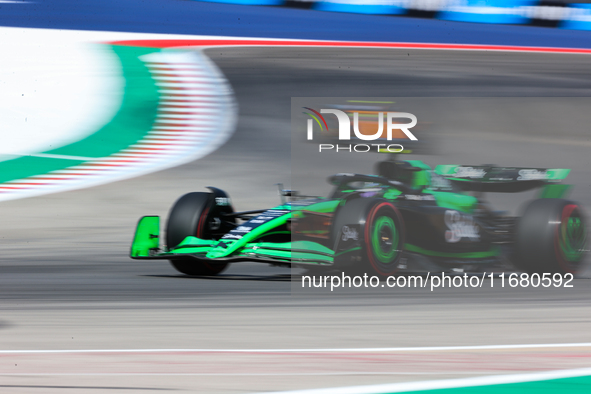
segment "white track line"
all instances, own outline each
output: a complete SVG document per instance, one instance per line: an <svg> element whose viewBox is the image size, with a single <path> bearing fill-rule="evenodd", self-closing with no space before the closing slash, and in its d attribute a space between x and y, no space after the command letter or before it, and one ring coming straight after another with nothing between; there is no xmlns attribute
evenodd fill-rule
<svg viewBox="0 0 591 394"><path fill-rule="evenodd" d="M62 159L66 160L87 161L100 159L100 157L88 157L82 156L60 155L55 154L33 153L14 153L16 152L4 153L0 152L0 155L8 156L23 157L36 157L45 158Z"/></svg>
<svg viewBox="0 0 591 394"><path fill-rule="evenodd" d="M264 394L377 394L418 391L443 389L467 387L496 385L548 380L570 378L591 375L591 368L584 368L582 369L575 369L522 374L489 376L481 377L426 381L373 385L341 387L335 388L303 390L268 393Z"/></svg>
<svg viewBox="0 0 591 394"><path fill-rule="evenodd" d="M46 353L56 354L81 353L165 353L169 352L182 353L335 353L358 352L419 352L442 351L490 350L529 349L591 347L591 343L557 343L553 344L531 344L497 345L457 346L421 347L397 347L375 348L325 348L303 349L95 349L45 350L0 350L0 354L32 354L37 353L41 354Z"/></svg>
<svg viewBox="0 0 591 394"><path fill-rule="evenodd" d="M127 372L117 373L50 373L0 373L0 376L213 376L278 376L341 376L364 375L464 375L483 374L480 372L361 372L354 371L350 372L336 372L314 373L225 373L140 373Z"/></svg>

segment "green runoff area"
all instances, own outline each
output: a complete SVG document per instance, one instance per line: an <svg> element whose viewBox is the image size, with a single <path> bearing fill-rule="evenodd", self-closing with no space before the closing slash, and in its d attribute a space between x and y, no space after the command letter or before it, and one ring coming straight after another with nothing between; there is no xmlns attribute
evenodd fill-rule
<svg viewBox="0 0 591 394"><path fill-rule="evenodd" d="M591 393L591 376L581 376L568 378L548 380L532 381L515 383L487 385L436 389L430 390L408 391L394 391L391 393L404 393L406 392L430 394L513 394L586 394ZM388 394L390 393L380 391L379 394Z"/></svg>
<svg viewBox="0 0 591 394"><path fill-rule="evenodd" d="M141 140L151 129L156 117L159 99L158 89L145 63L141 61L139 57L159 50L151 48L140 48L112 45L108 45L109 49L115 54L120 63L122 76L125 80L125 88L123 94L123 99L119 109L113 118L100 129L83 139L62 147L43 152L38 156L24 156L9 160L0 162L0 183L21 179L65 169L82 164L88 160L106 157L125 149Z"/></svg>
<svg viewBox="0 0 591 394"><path fill-rule="evenodd" d="M522 374L482 376L468 378L414 381L386 384L340 387L271 393L272 394L400 394L408 393L427 394L555 394L582 394L591 392L591 368L586 368L566 370L555 370Z"/></svg>

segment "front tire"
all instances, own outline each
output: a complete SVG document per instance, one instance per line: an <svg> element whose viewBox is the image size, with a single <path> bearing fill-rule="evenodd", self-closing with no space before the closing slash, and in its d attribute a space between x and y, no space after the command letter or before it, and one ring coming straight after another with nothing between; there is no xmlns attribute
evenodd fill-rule
<svg viewBox="0 0 591 394"><path fill-rule="evenodd" d="M531 202L518 222L516 230L515 247L515 260L516 266L530 273L558 273L563 275L569 273L575 275L581 271L587 242L586 223L582 210L579 205L571 201L560 199L539 199Z"/></svg>
<svg viewBox="0 0 591 394"><path fill-rule="evenodd" d="M348 265L352 274L360 274L367 273L376 274L383 277L392 275L398 271L398 265L404 245L405 233L403 218L397 208L389 201L377 199L356 198L347 201L343 207L339 208L335 214L332 232L332 243L337 246L337 253L343 232L343 227L359 229L358 242L361 249L356 256L351 253L344 254L337 264L344 268Z"/></svg>
<svg viewBox="0 0 591 394"><path fill-rule="evenodd" d="M383 201L374 205L368 213L364 231L364 237L365 245L364 250L371 268L373 272L381 276L387 276L392 275L398 271L398 263L401 256L404 243L404 227L402 217L397 208L391 202Z"/></svg>
<svg viewBox="0 0 591 394"><path fill-rule="evenodd" d="M166 242L169 251L177 246L188 236L193 236L203 239L218 239L232 227L227 225L228 219L222 220L221 214L234 212L231 205L216 205L216 197L226 198L222 201L229 201L226 194L218 189L214 189L215 193L195 192L186 194L177 200L170 211L166 227ZM169 261L176 270L186 275L205 276L212 276L221 273L229 264L210 264L206 262L192 259L174 259Z"/></svg>

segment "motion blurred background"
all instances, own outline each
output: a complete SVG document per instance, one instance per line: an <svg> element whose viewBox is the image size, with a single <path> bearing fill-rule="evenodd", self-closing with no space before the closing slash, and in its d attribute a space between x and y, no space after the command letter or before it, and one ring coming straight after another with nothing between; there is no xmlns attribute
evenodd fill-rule
<svg viewBox="0 0 591 394"><path fill-rule="evenodd" d="M249 263L236 264L216 278L184 277L165 262L132 261L127 257L136 221L141 215L165 215L180 195L214 185L229 193L237 210L268 208L278 202L276 182L307 193L328 194L327 176L337 172L371 173L377 158L369 154L352 161L346 154L330 155L330 161L291 153L308 145L291 144L291 97L389 97L427 123L433 148L428 155L413 155L431 164L494 164L572 169L567 182L575 185L572 198L591 208L590 131L591 62L590 9L584 2L512 1L240 1L249 5L180 0L80 1L0 1L0 85L3 182L1 192L0 324L1 386L7 392L76 392L173 390L177 392L246 393L462 378L590 367L589 269L568 288L513 288L391 289L377 294L363 289L335 296L328 291L292 295L290 270ZM177 70L186 61L146 58L152 50L118 49L113 43L133 39L137 48L153 48L156 40L193 40L183 49L206 79L196 76L181 89L206 89L227 107L215 113L205 106L215 121L208 125L214 134L221 119L227 121L227 135L208 151L191 151L183 163L174 161L174 150L162 163L148 160L136 171L86 184L77 180L97 163L92 148L112 146L133 131L133 147L108 153L136 159L138 141L157 140L152 133L162 119L161 94L170 81L156 80L158 62ZM363 48L328 47L212 46L194 43L214 37L298 39L472 45L471 49ZM69 187L56 186L44 174L59 160L78 165ZM49 167L34 162L25 173L36 181L22 181L20 159L42 159ZM507 195L497 200L501 209L517 209L522 200ZM95 134L114 123L125 109L127 118L108 134ZM495 345L551 344L556 347L499 348ZM555 48L542 53L526 48L507 50L507 46ZM417 352L382 348L443 347ZM198 146L198 138L179 137L184 146ZM93 141L85 151L76 151L79 141ZM576 387L564 384L555 390L575 392ZM10 199L18 186L26 198ZM131 97L135 106L124 106Z"/></svg>

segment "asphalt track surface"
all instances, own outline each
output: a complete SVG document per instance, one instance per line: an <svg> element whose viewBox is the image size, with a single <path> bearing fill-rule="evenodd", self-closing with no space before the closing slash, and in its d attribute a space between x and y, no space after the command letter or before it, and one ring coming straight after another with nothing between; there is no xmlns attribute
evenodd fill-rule
<svg viewBox="0 0 591 394"><path fill-rule="evenodd" d="M285 349L402 347L590 342L591 325L589 270L574 282L574 288L500 288L498 281L494 287L447 289L357 289L332 294L327 290L293 293L289 270L248 263L233 266L216 279L179 276L166 262L133 261L126 257L137 218L146 214L165 215L177 196L212 185L229 191L238 210L269 207L278 201L274 183L281 182L327 193L324 178L332 172L368 172L376 157L365 156L354 161L338 155L326 166L315 156L306 156L309 145L297 140L292 151L290 129L290 97L398 97L401 103L427 115L437 136L437 154L423 157L428 163L494 163L573 168L569 180L577 186L572 197L591 210L588 130L591 89L590 56L437 51L227 48L206 51L220 67L235 90L240 112L237 133L225 146L204 159L166 171L95 188L3 203L1 207L3 256L0 266L0 350L100 349ZM0 354L1 389L12 392L150 392L157 391L235 393L368 384L584 367L589 367L591 354L587 348L505 350L455 350L426 352L304 353L153 353ZM499 205L518 205L514 197L499 199Z"/></svg>

